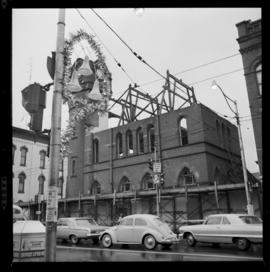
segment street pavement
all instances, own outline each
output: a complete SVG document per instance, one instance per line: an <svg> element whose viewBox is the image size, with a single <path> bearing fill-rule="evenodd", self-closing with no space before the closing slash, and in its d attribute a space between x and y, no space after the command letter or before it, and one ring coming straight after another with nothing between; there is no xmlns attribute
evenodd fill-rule
<svg viewBox="0 0 270 272"><path fill-rule="evenodd" d="M184 240L177 244L166 250L159 246L154 250L151 251L147 250L141 245L113 245L110 249L104 248L100 245L93 245L91 241L86 241L82 240L77 246L72 245L69 243L57 243L57 261L61 262L65 261L78 262L125 262L129 261L134 262L161 261L220 261L257 261L262 262L263 258L262 245L252 245L248 251L239 251L234 245L222 244L218 247L214 247L210 244L199 243L193 248L187 246Z"/></svg>
<svg viewBox="0 0 270 272"><path fill-rule="evenodd" d="M68 242L62 243L64 242L57 241L56 254L56 262L179 262L183 261L194 262L218 262L216 261L229 262L263 262L263 250L262 245L252 245L248 251L239 251L235 245L226 244L222 244L218 247L214 247L210 244L203 243L199 243L194 247L187 246L184 240L173 246L169 249L164 249L159 245L153 250L147 250L141 245L114 245L110 248L103 248L102 245L94 245L91 240L81 240L79 244L75 246ZM26 258L16 261L23 262L40 262L44 261L44 258Z"/></svg>

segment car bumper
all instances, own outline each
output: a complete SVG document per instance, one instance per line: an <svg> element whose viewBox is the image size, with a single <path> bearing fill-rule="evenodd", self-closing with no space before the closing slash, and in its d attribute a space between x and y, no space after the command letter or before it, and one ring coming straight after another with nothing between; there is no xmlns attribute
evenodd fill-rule
<svg viewBox="0 0 270 272"><path fill-rule="evenodd" d="M175 244L179 243L181 239L177 238L171 238L173 239L169 239L163 240L159 243L164 244Z"/></svg>
<svg viewBox="0 0 270 272"><path fill-rule="evenodd" d="M98 238L100 237L101 233L94 233L96 234L91 234L86 237L85 238L85 239L89 239Z"/></svg>

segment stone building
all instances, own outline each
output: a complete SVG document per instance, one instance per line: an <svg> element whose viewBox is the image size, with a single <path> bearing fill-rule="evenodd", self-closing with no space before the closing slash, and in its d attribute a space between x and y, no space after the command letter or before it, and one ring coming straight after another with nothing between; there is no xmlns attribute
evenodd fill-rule
<svg viewBox="0 0 270 272"><path fill-rule="evenodd" d="M42 209L43 212L42 217L44 220L45 214L45 205L47 192L49 173L49 161L48 152L49 136L42 133L38 134L31 131L16 127L13 127L13 141L12 152L13 158L13 203L15 203L24 209L30 219L34 219L38 218L36 211ZM65 177L68 174L63 174L62 170L67 173L67 160L65 164L60 163L59 186L59 197L64 198L66 186Z"/></svg>
<svg viewBox="0 0 270 272"><path fill-rule="evenodd" d="M242 57L248 95L250 109L253 127L257 152L259 168L262 176L263 171L262 166L262 99L262 59L261 36L261 19L252 22L251 20L239 22L236 26L238 30L238 38L237 40L239 44Z"/></svg>
<svg viewBox="0 0 270 272"><path fill-rule="evenodd" d="M205 106L189 99L189 106L175 108L162 100L167 90L165 87L159 107L162 111L155 111L152 102L157 100L149 98L149 95L144 95L144 99L148 98L153 109L151 116L140 120L136 119L135 107L146 109L140 104L128 106L129 114L125 113L118 116L127 122L119 126L96 132L85 133L84 122L77 124L76 134L71 143L72 151L69 158L67 193L67 199L59 203L59 216L91 216L101 223L113 224L120 214L125 215L136 213L157 213L157 208L161 217L165 220L176 230L181 221L187 219L202 219L209 213L222 212L245 212L246 204L237 127ZM153 172L149 167L149 159L160 161L164 180L159 192L156 188L153 177ZM255 213L260 214L260 207L256 194L252 194ZM109 113L110 118L118 115ZM177 81L188 88L183 82Z"/></svg>

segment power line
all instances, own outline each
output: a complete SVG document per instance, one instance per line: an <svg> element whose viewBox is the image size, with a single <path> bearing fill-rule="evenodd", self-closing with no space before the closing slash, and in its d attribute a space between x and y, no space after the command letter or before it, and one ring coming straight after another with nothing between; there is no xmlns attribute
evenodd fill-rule
<svg viewBox="0 0 270 272"><path fill-rule="evenodd" d="M164 76L148 63L130 47L112 28L101 16L94 11L95 10L91 8L91 10L97 15L99 19L103 21L106 26L117 36L120 40L133 54L134 55L142 62L145 64L156 73L163 78L166 79Z"/></svg>
<svg viewBox="0 0 270 272"><path fill-rule="evenodd" d="M103 41L101 39L96 33L85 18L83 16L78 9L76 9L79 14L81 17L86 23L91 30L100 41L101 42L103 46L114 60L116 62L117 66L121 68L121 69L127 76L134 85L135 83L128 73L125 70L122 66L120 62L118 62L111 52L107 47Z"/></svg>
<svg viewBox="0 0 270 272"><path fill-rule="evenodd" d="M237 69L229 72L214 76L207 78L206 79L191 83L188 85L195 85L209 80L212 79L219 77L220 77L230 74L243 70L245 69L243 68L239 68L241 69Z"/></svg>
<svg viewBox="0 0 270 272"><path fill-rule="evenodd" d="M213 64L221 61L224 60L240 55L240 53L236 53L238 54L235 54L225 57L219 59L203 64L196 66L193 67L182 71L177 73L173 74L174 76L182 74L186 72L187 72L198 69L199 68L207 66L211 64ZM161 80L163 79L155 79L157 80L150 81L141 85L142 86L148 85Z"/></svg>

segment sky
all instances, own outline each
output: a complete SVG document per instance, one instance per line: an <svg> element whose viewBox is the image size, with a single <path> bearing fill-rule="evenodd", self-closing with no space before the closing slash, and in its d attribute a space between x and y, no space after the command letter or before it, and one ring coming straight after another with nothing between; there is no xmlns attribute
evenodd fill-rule
<svg viewBox="0 0 270 272"><path fill-rule="evenodd" d="M133 8L107 8L105 9L94 9L129 46L158 72L165 76L167 70L187 84L194 87L195 94L198 101L216 112L229 116L228 120L235 124L233 116L220 91L211 89L212 80L215 80L227 95L238 103L238 108L241 119L241 126L247 167L250 172L258 172L257 157L242 61L237 40L238 36L236 24L245 20L253 21L261 18L261 8L145 8L142 15L136 14ZM52 82L47 70L47 56L51 56L51 52L56 50L56 45L58 14L58 9L12 9L12 125L25 129L30 129L27 125L30 121L30 117L22 105L21 91L30 84L36 82L44 85ZM71 33L75 33L80 29L95 36L96 41L100 42L102 51L106 59L106 63L112 75L112 89L114 98L118 98L134 82L141 86L139 90L146 92L153 96L160 92L165 82L159 75L137 59L112 31L101 21L91 9L66 9L65 24L65 38L69 39ZM43 129L49 129L51 125L51 114L53 86L46 97L46 106L43 116ZM68 117L68 110L65 103L62 107L62 130L66 128ZM77 47L75 55L83 58L87 48ZM125 72L118 67L115 60L121 64ZM118 123L110 121L110 128ZM202 68L190 69L202 65Z"/></svg>

